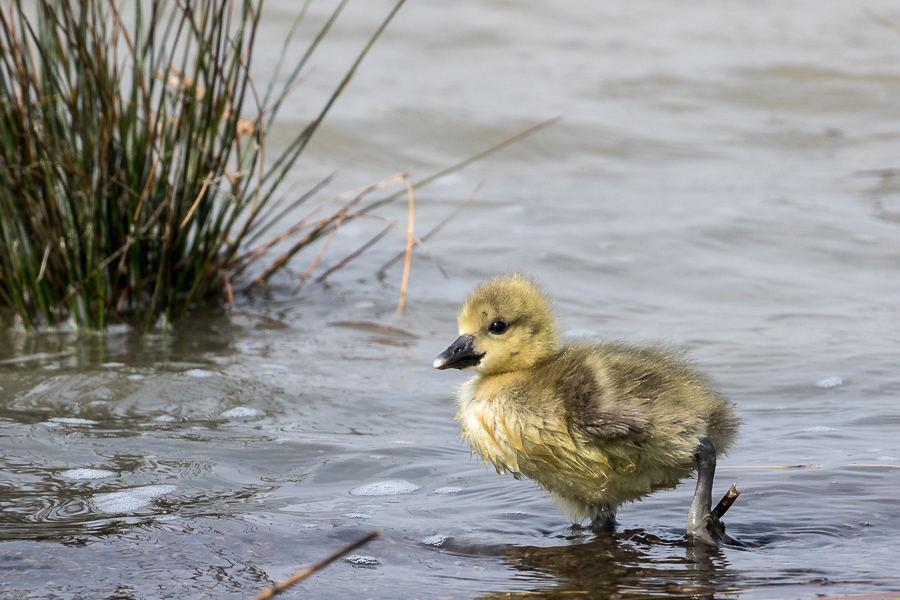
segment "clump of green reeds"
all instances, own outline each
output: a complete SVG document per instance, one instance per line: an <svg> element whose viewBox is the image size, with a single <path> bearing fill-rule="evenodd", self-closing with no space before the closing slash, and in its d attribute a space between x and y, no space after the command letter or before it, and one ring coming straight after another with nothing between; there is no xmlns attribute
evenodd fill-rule
<svg viewBox="0 0 900 600"><path fill-rule="evenodd" d="M279 157L264 168L264 138L285 96L300 80L303 68L348 1L341 2L297 61L288 67L279 60L278 71L287 73L281 89L270 88L261 98L249 77L262 0L139 0L127 6L135 22L128 28L115 0L76 0L68 2L14 0L0 9L0 305L28 330L68 321L78 328L101 329L110 322L125 322L142 331L181 315L196 301L228 288L228 276L264 256L269 246L249 247L292 207L279 207L272 197L366 53L404 1L400 0L376 31L325 106ZM305 234L254 281L264 281L298 251L345 221L349 209L346 203L334 213L291 229ZM299 24L310 1L300 6Z"/></svg>

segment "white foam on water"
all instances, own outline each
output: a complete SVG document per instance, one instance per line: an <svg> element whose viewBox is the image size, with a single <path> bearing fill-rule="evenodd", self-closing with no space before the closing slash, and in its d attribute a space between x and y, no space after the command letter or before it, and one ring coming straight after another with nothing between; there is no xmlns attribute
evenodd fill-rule
<svg viewBox="0 0 900 600"><path fill-rule="evenodd" d="M453 494L461 492L463 488L455 487L442 487L434 490L434 494Z"/></svg>
<svg viewBox="0 0 900 600"><path fill-rule="evenodd" d="M414 445L415 443L410 441L400 440L396 440L392 442L392 443L396 445Z"/></svg>
<svg viewBox="0 0 900 600"><path fill-rule="evenodd" d="M98 421L91 420L87 419L70 417L54 417L49 419L49 422L60 424L75 425L94 425L98 424Z"/></svg>
<svg viewBox="0 0 900 600"><path fill-rule="evenodd" d="M261 410L249 407L239 406L222 412L220 416L227 418L242 418L260 416L264 414Z"/></svg>
<svg viewBox="0 0 900 600"><path fill-rule="evenodd" d="M341 516L345 518L360 519L367 519L371 518L371 515L364 513L346 513Z"/></svg>
<svg viewBox="0 0 900 600"><path fill-rule="evenodd" d="M355 488L349 493L356 496L376 496L404 494L414 492L422 487L404 480L388 480L368 484Z"/></svg>
<svg viewBox="0 0 900 600"><path fill-rule="evenodd" d="M135 511L149 505L152 499L175 491L177 487L173 485L149 485L117 492L97 494L92 497L92 503L96 511L115 514Z"/></svg>
<svg viewBox="0 0 900 600"><path fill-rule="evenodd" d="M72 469L60 473L61 476L69 479L78 480L87 480L100 479L114 476L117 474L111 471L102 469L80 468Z"/></svg>
<svg viewBox="0 0 900 600"><path fill-rule="evenodd" d="M101 365L105 368L118 368L123 367L126 365L124 363L118 362L106 362Z"/></svg>
<svg viewBox="0 0 900 600"><path fill-rule="evenodd" d="M214 372L202 369L192 369L185 372L185 375L197 378L206 378L212 376Z"/></svg>
<svg viewBox="0 0 900 600"><path fill-rule="evenodd" d="M373 565L378 564L378 560L374 557L365 555L350 555L345 558L346 561L353 564L362 565Z"/></svg>
<svg viewBox="0 0 900 600"><path fill-rule="evenodd" d="M830 388L839 386L843 384L842 378L838 377L830 377L821 380L816 383L816 387L823 388Z"/></svg>
<svg viewBox="0 0 900 600"><path fill-rule="evenodd" d="M156 417L154 417L154 421L164 423L173 422L177 420L174 416L168 415L160 415Z"/></svg>
<svg viewBox="0 0 900 600"><path fill-rule="evenodd" d="M450 537L445 535L436 534L428 537L422 540L422 543L433 546L437 547L441 547Z"/></svg>
<svg viewBox="0 0 900 600"><path fill-rule="evenodd" d="M822 426L818 426L810 428L802 430L805 432L818 433L831 432L838 431L838 429L830 427Z"/></svg>
<svg viewBox="0 0 900 600"><path fill-rule="evenodd" d="M900 458L892 456L880 456L879 455L878 460L889 462L895 462L900 461Z"/></svg>

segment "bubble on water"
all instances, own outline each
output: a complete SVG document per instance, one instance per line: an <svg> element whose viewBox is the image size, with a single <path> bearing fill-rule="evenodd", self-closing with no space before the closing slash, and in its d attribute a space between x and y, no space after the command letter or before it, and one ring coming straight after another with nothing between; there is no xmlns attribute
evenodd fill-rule
<svg viewBox="0 0 900 600"><path fill-rule="evenodd" d="M259 416L263 415L264 413L257 409L250 407L238 406L223 412L220 416L227 418L243 418Z"/></svg>
<svg viewBox="0 0 900 600"><path fill-rule="evenodd" d="M350 555L345 558L346 561L351 563L359 565L373 565L378 564L378 560L374 556L360 555Z"/></svg>
<svg viewBox="0 0 900 600"><path fill-rule="evenodd" d="M825 378L817 382L815 385L820 388L831 388L843 385L843 380L839 377L828 377L830 378Z"/></svg>
<svg viewBox="0 0 900 600"><path fill-rule="evenodd" d="M428 537L422 540L422 543L433 546L437 547L441 547L450 537L445 535L436 534Z"/></svg>
<svg viewBox="0 0 900 600"><path fill-rule="evenodd" d="M367 519L371 518L371 515L364 513L346 513L341 516L345 518L358 519Z"/></svg>
<svg viewBox="0 0 900 600"><path fill-rule="evenodd" d="M206 378L212 376L214 372L202 369L192 369L185 372L184 374L191 377L200 378Z"/></svg>
<svg viewBox="0 0 900 600"><path fill-rule="evenodd" d="M350 494L357 496L375 496L404 494L414 492L422 487L404 480L387 480L364 485L351 490Z"/></svg>
<svg viewBox="0 0 900 600"><path fill-rule="evenodd" d="M85 468L75 468L60 473L61 476L69 479L78 480L89 480L98 479L115 476L116 473L108 470Z"/></svg>
<svg viewBox="0 0 900 600"><path fill-rule="evenodd" d="M817 426L815 427L807 428L802 431L806 432L815 433L834 432L839 430L831 427L822 426Z"/></svg>
<svg viewBox="0 0 900 600"><path fill-rule="evenodd" d="M58 424L73 425L94 425L98 424L98 421L80 418L70 417L54 417L49 419L49 423L50 422Z"/></svg>
<svg viewBox="0 0 900 600"><path fill-rule="evenodd" d="M173 485L149 485L118 492L97 494L92 497L92 504L97 512L112 513L123 513L135 511L149 505L152 499L175 491L177 487Z"/></svg>
<svg viewBox="0 0 900 600"><path fill-rule="evenodd" d="M439 494L453 494L461 492L463 488L455 487L442 487L434 490L434 493Z"/></svg>
<svg viewBox="0 0 900 600"><path fill-rule="evenodd" d="M154 417L154 421L163 423L167 423L176 421L176 417L169 415L160 415L156 417Z"/></svg>

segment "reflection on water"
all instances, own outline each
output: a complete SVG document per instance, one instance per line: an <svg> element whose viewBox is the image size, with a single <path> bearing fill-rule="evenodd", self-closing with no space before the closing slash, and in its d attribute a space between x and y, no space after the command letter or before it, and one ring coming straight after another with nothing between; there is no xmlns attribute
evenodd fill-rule
<svg viewBox="0 0 900 600"><path fill-rule="evenodd" d="M537 584L543 581L528 597L555 598L571 594L587 595L591 597L627 598L662 595L674 597L710 597L739 591L741 580L739 573L731 569L725 553L720 548L692 545L683 540L675 541L659 537L640 529L633 529L606 535L580 534L569 535L557 546L504 546L478 549L444 545L447 549L463 554L486 555L495 554L502 557L518 573ZM504 592L484 594L483 598L502 598L510 595Z"/></svg>
<svg viewBox="0 0 900 600"><path fill-rule="evenodd" d="M428 231L485 179L479 198L429 243L451 277L446 281L428 260L414 260L407 313L395 317L399 266L380 281L373 272L400 247L389 242L296 297L290 273L253 297L239 296L236 315L201 307L169 333L138 336L114 328L105 335L0 333L0 596L60 598L245 598L375 528L384 533L357 554L374 559L337 562L284 596L317 598L648 597L816 598L866 594L873 599L900 589L896 552L900 447L898 440L900 251L897 122L900 106L900 37L852 3L628 3L462 2L405 5L323 126L299 182L315 182L338 166L337 192L409 169L418 178L550 116L564 114L562 123L417 194L417 231ZM501 477L470 456L453 423L453 385L429 366L455 328L455 309L480 278L515 269L527 269L551 289L568 336L684 345L735 403L744 424L731 455L719 459L716 495L735 481L743 494L726 517L730 534L756 547L702 549L684 543L684 521L693 483L620 509L618 531L603 537L572 528L534 484ZM385 7L373 2L350 6L307 86L318 94ZM376 234L383 224L357 221L336 238L323 270ZM295 3L271 2L262 56L275 53ZM896 5L876 0L866 9L900 23Z"/></svg>

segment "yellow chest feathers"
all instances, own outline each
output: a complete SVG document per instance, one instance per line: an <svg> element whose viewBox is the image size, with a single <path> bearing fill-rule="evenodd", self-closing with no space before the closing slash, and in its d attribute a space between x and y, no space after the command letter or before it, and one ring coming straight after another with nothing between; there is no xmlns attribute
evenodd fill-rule
<svg viewBox="0 0 900 600"><path fill-rule="evenodd" d="M519 423L514 412L506 409L504 400L485 399L478 396L476 392L477 384L475 378L461 386L457 398L459 409L455 418L460 422L461 434L470 444L472 450L478 453L485 463L491 460L499 474L508 469L517 479L521 473L518 463L518 454L525 452Z"/></svg>
<svg viewBox="0 0 900 600"><path fill-rule="evenodd" d="M471 449L479 454L486 464L489 460L500 474L507 470L517 478L523 475L542 480L548 469L563 469L588 472L578 474L594 477L607 466L606 461L600 458L603 465L583 465L584 449L579 447L579 441L571 436L561 415L548 414L539 418L531 412L523 409L511 400L501 395L478 394L478 377L461 386L457 397L459 408L456 418L460 423L461 435L470 442Z"/></svg>

